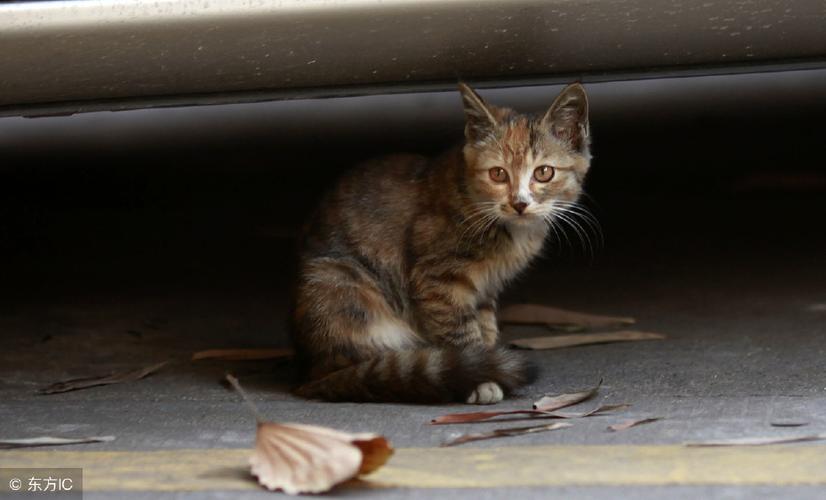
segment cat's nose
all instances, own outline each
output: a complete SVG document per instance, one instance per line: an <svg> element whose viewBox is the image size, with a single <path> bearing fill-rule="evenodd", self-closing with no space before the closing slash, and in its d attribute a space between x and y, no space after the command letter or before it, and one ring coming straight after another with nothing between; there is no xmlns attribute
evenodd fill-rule
<svg viewBox="0 0 826 500"><path fill-rule="evenodd" d="M516 210L518 214L522 214L524 212L528 205L528 203L520 201L518 202L512 203L512 207Z"/></svg>

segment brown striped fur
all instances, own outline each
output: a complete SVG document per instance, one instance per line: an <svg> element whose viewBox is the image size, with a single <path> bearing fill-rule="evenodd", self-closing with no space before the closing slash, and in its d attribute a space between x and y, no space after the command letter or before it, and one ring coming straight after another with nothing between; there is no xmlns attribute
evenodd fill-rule
<svg viewBox="0 0 826 500"><path fill-rule="evenodd" d="M295 344L306 365L307 382L296 391L303 396L335 401L494 402L531 380L530 369L517 354L497 347L496 301L501 289L541 251L556 203L576 201L589 165L587 99L581 85L567 86L544 116L530 117L486 104L476 92L460 83L466 117L465 144L434 159L408 155L391 156L369 162L346 174L327 196L305 228L294 317ZM555 175L548 183L535 181L534 170L542 166L554 167ZM501 167L507 174L507 182L494 182L489 170Z"/></svg>

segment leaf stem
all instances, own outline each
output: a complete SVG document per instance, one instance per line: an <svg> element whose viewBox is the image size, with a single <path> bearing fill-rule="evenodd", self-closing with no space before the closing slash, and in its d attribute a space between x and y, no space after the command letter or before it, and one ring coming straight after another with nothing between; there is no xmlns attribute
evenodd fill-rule
<svg viewBox="0 0 826 500"><path fill-rule="evenodd" d="M264 423L265 420L254 403L253 403L251 399L241 386L237 378L231 374L226 374L226 379L232 386L242 397L245 403L259 424Z"/></svg>

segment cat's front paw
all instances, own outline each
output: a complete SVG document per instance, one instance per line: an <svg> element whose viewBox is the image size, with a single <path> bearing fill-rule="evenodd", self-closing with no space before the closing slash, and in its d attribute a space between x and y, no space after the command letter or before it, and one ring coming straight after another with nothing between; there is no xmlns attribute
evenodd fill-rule
<svg viewBox="0 0 826 500"><path fill-rule="evenodd" d="M471 393L466 402L469 404L494 404L501 401L504 398L504 394L500 386L494 382L484 382L486 383L479 384L475 390Z"/></svg>

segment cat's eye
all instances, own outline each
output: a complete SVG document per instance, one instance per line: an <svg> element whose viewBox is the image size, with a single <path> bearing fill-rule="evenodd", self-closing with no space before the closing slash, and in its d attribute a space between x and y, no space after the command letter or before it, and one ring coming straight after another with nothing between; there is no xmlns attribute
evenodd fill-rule
<svg viewBox="0 0 826 500"><path fill-rule="evenodd" d="M502 183L508 181L508 174L503 168L499 167L494 167L489 170L489 175L491 179L495 182Z"/></svg>
<svg viewBox="0 0 826 500"><path fill-rule="evenodd" d="M535 168L533 176L535 180L542 183L546 183L550 181L554 177L556 168L546 165Z"/></svg>

